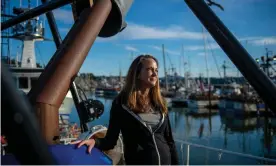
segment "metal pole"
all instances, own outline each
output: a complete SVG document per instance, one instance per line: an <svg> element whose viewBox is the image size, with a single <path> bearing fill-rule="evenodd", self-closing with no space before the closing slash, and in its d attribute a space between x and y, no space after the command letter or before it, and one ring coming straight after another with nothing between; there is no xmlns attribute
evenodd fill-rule
<svg viewBox="0 0 276 166"><path fill-rule="evenodd" d="M190 149L190 145L187 145L187 164L185 165L189 166L189 159Z"/></svg>
<svg viewBox="0 0 276 166"><path fill-rule="evenodd" d="M266 73L269 78L270 78L269 69L269 55L267 47L266 49L266 65L265 63L266 67Z"/></svg>
<svg viewBox="0 0 276 166"><path fill-rule="evenodd" d="M267 103L271 110L276 111L276 103L275 105L276 97L276 87L274 83L268 78L264 72L260 70L258 66L254 60L242 46L234 36L226 27L215 14L207 5L203 0L185 0L185 1L189 7L194 13L209 32L232 61L258 93L263 100Z"/></svg>
<svg viewBox="0 0 276 166"><path fill-rule="evenodd" d="M55 44L57 48L57 50L62 43L62 40L58 31L58 30L53 13L50 11L51 12L47 12L46 15L49 25L50 28L54 39ZM76 107L77 111L79 115L80 121L80 125L84 127L80 127L85 129L83 130L86 131L88 130L88 127L84 124L83 123L82 116L80 116L80 107L79 109L78 105L81 101L75 82L73 81L71 85L70 84L70 89L74 103ZM44 3L47 3L47 0L41 0L43 4ZM52 59L49 61L52 62Z"/></svg>
<svg viewBox="0 0 276 166"><path fill-rule="evenodd" d="M72 0L53 0L51 1L46 3L30 10L23 13L17 16L2 23L1 24L1 31L2 31L19 23L30 19L38 16L52 10L56 9L60 7L68 4L71 3Z"/></svg>
<svg viewBox="0 0 276 166"><path fill-rule="evenodd" d="M33 87L29 93L29 98L32 103L36 105L38 115L41 125L41 130L49 144L53 144L54 142L53 138L59 136L58 117L58 110L63 101L72 81L77 74L89 51L105 22L111 10L112 5L110 0L102 0L96 2L93 7L84 9L79 18L75 23L63 41L62 44L55 53L52 63L48 64L44 72L40 76L35 87Z"/></svg>
<svg viewBox="0 0 276 166"><path fill-rule="evenodd" d="M165 52L164 44L162 44L163 57L164 67L165 80L165 84L166 92L168 92L168 83L167 76L166 65Z"/></svg>
<svg viewBox="0 0 276 166"><path fill-rule="evenodd" d="M46 13L46 15L49 25L51 31L54 39L55 44L57 48L62 44L62 40L58 31L57 25L56 24L55 19L53 15L53 13L54 12L50 11ZM41 0L44 6L45 5L48 3L49 3L48 0Z"/></svg>
<svg viewBox="0 0 276 166"><path fill-rule="evenodd" d="M269 68L269 59L267 58L269 58L268 54L268 50L266 47L266 59L264 65L264 73L265 71L267 75L270 79ZM268 107L266 103L264 103L265 105L265 112L268 113Z"/></svg>

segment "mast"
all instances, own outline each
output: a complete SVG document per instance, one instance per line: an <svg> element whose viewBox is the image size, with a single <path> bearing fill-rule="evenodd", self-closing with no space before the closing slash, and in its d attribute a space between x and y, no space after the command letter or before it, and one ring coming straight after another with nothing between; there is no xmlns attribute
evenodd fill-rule
<svg viewBox="0 0 276 166"><path fill-rule="evenodd" d="M119 80L121 86L122 80L122 74L121 65L121 61L119 64Z"/></svg>
<svg viewBox="0 0 276 166"><path fill-rule="evenodd" d="M224 64L222 66L224 73L224 79L226 79L226 70L228 67L226 65L226 61L224 61Z"/></svg>
<svg viewBox="0 0 276 166"><path fill-rule="evenodd" d="M182 73L181 72L181 66L182 62L181 64L182 60L182 56L180 54L179 59L179 75L180 77Z"/></svg>
<svg viewBox="0 0 276 166"><path fill-rule="evenodd" d="M168 90L168 82L167 77L166 64L165 51L164 44L162 44L163 59L164 64L164 68L165 82L165 86L167 92Z"/></svg>
<svg viewBox="0 0 276 166"><path fill-rule="evenodd" d="M209 106L211 109L211 88L210 84L209 71L207 59L207 55L206 44L206 37L204 31L204 27L202 26L203 37L204 43L205 58L206 67L206 71L208 82L208 94L209 102ZM209 110L209 114L211 114L211 110L210 108Z"/></svg>
<svg viewBox="0 0 276 166"><path fill-rule="evenodd" d="M185 88L186 92L187 90L188 85L187 87L188 84L188 77L187 79L188 75L186 72L185 65L186 65L185 61L184 50L184 46L182 43L181 51L181 55L183 58L183 62L184 74L184 78Z"/></svg>
<svg viewBox="0 0 276 166"><path fill-rule="evenodd" d="M209 72L208 64L207 57L206 42L206 37L204 32L204 28L202 27L203 38L204 42L204 46L205 58L206 68L206 72L207 76L206 74L208 81L208 89L210 87L210 83Z"/></svg>

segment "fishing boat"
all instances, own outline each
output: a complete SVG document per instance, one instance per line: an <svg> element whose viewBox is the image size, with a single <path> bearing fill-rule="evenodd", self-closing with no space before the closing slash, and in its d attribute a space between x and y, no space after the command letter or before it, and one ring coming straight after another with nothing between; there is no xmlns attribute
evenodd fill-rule
<svg viewBox="0 0 276 166"><path fill-rule="evenodd" d="M188 102L187 98L183 95L179 95L181 96L177 96L171 99L171 105L174 107L182 107L186 108L188 106Z"/></svg>
<svg viewBox="0 0 276 166"><path fill-rule="evenodd" d="M184 92L176 92L175 98L174 96L171 100L171 105L174 107L186 107L188 106L188 102L187 95L186 96Z"/></svg>
<svg viewBox="0 0 276 166"><path fill-rule="evenodd" d="M22 52L18 51L15 59L10 59L10 52L5 52L8 55L1 55L2 61L6 63L9 67L10 71L12 72L15 83L19 91L23 92L23 94L28 94L32 87L36 85L36 82L41 74L45 70L42 64L37 63L37 58L35 48L35 42L49 40L44 38L44 26L38 16L34 19L31 19L26 22L13 27L12 32L6 35L1 37L8 38L8 40L15 39L13 40L18 40L22 42L21 46L18 48L22 48ZM72 95L70 91L68 91L60 107L59 111L60 115L68 115L71 113L73 105L73 100ZM14 8L14 14L20 14L15 11L22 11L23 8ZM21 60L18 58L21 57ZM0 43L3 45L4 43ZM10 51L10 49L6 50Z"/></svg>
<svg viewBox="0 0 276 166"><path fill-rule="evenodd" d="M95 90L95 95L98 96L115 97L120 93L121 89L123 86L123 82L121 74L121 71L120 74L119 79L117 79L110 77L109 79L105 78L101 78L103 79L98 83L98 85Z"/></svg>
<svg viewBox="0 0 276 166"><path fill-rule="evenodd" d="M214 89L214 88L211 84L209 75L209 71L206 48L206 36L204 28L202 26L202 33L204 42L205 58L206 70L207 82L207 86L205 86L202 78L202 74L199 75L199 78L197 82L198 87L197 91L189 95L188 100L188 108L194 109L207 108L212 109L216 109L218 106L218 96L213 93Z"/></svg>
<svg viewBox="0 0 276 166"><path fill-rule="evenodd" d="M252 114L256 115L258 110L257 105L258 101L257 99L247 98L246 98L242 96L238 96L232 95L233 96L221 97L219 104L219 109L225 110L228 111L233 111L237 114Z"/></svg>
<svg viewBox="0 0 276 166"><path fill-rule="evenodd" d="M255 115L263 113L264 110L259 108L262 102L261 102L260 98L253 94L249 92L245 93L242 87L236 84L229 84L223 88L223 91L220 97L220 100L218 106L221 111L227 113L225 114L230 114L232 113L238 115Z"/></svg>
<svg viewBox="0 0 276 166"><path fill-rule="evenodd" d="M210 108L214 109L217 108L218 103L219 99L216 95L211 95L204 93L206 94L191 94L188 98L188 108Z"/></svg>

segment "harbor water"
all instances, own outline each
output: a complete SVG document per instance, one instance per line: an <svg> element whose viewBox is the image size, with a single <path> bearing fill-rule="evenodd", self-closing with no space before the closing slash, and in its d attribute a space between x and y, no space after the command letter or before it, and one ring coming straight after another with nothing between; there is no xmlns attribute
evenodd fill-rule
<svg viewBox="0 0 276 166"><path fill-rule="evenodd" d="M190 110L183 108L169 108L169 114L171 125L177 148L180 164L188 164L192 165L197 164L221 164L225 165L230 164L243 164L247 165L256 164L276 164L274 161L266 161L261 158L267 158L276 160L276 118L254 117L228 117L222 116L219 112L210 116L197 116L186 114ZM109 115L111 106L113 99L111 98L97 97L90 95L90 97L101 101L105 107L105 112L100 118L90 123L90 126L97 125L102 125L107 126L109 122ZM77 112L74 107L70 117L71 122L79 123ZM240 154L248 155L250 157L238 155ZM258 159L251 156L253 156L261 157ZM188 147L187 143L191 144ZM228 153L229 150L232 153Z"/></svg>

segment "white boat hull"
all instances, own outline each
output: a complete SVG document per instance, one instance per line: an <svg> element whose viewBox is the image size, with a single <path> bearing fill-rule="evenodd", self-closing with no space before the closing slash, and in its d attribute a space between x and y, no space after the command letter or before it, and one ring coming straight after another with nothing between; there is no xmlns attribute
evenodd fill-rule
<svg viewBox="0 0 276 166"><path fill-rule="evenodd" d="M189 103L186 101L188 100L182 97L176 97L171 100L172 106L180 106L187 107L187 103Z"/></svg>
<svg viewBox="0 0 276 166"><path fill-rule="evenodd" d="M209 101L207 100L187 100L188 106L188 108L193 108L191 109L200 108L205 108L209 106L210 106ZM218 100L211 100L211 106L214 106L218 104L219 103Z"/></svg>

